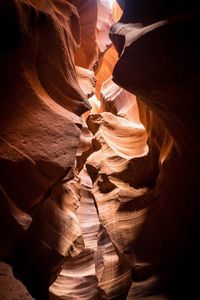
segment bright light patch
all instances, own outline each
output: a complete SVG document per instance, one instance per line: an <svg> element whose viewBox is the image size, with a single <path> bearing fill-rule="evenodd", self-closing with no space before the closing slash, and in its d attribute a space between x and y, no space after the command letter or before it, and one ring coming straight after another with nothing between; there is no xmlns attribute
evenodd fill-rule
<svg viewBox="0 0 200 300"><path fill-rule="evenodd" d="M112 10L115 0L100 0L100 1L103 5L104 6L109 8L109 10Z"/></svg>
<svg viewBox="0 0 200 300"><path fill-rule="evenodd" d="M108 0L108 1L110 4L110 5L114 6L113 5L115 1L116 0Z"/></svg>

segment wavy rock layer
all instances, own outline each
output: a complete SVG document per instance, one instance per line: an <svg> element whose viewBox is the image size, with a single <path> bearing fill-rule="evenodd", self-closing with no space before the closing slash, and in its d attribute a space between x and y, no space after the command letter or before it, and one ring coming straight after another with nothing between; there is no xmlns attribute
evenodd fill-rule
<svg viewBox="0 0 200 300"><path fill-rule="evenodd" d="M2 72L6 75L1 80L0 92L1 96L0 111L1 126L0 131L0 195L1 199L0 254L1 260L8 259L14 266L14 270L37 298L45 299L48 294L48 288L59 272L65 256L73 253L83 248L79 223L74 213L77 207L78 198L73 198L73 183L75 159L80 137L81 119L77 116L90 108L87 98L79 86L74 61L75 52L80 42L78 33L79 29L77 8L69 1L40 2L34 1L1 1L0 10L1 22L0 26L2 43L0 63ZM7 39L7 33L11 38Z"/></svg>
<svg viewBox="0 0 200 300"><path fill-rule="evenodd" d="M0 2L0 32L1 38L0 67L4 76L1 80L0 91L1 98L0 109L0 261L0 298L7 300L14 299L31 299L25 288L14 276L20 279L36 300L50 300L145 299L159 300L198 299L195 295L198 288L198 276L194 276L194 270L199 268L199 206L198 202L199 168L199 128L198 89L200 82L199 37L197 30L199 23L199 7L191 1L181 1L131 0L120 1L96 0L56 0L52 1L14 0Z"/></svg>
<svg viewBox="0 0 200 300"><path fill-rule="evenodd" d="M145 294L161 294L172 299L193 298L197 291L195 284L196 278L188 279L182 274L190 274L194 263L199 266L198 243L199 236L198 232L199 224L199 204L197 200L199 176L199 140L198 136L199 126L197 105L198 101L199 69L199 47L197 43L198 38L196 32L199 22L199 12L192 13L192 3L186 5L186 3L179 9L176 1L172 11L163 10L164 5L156 11L151 9L146 16L142 7L142 3L137 5L142 10L131 10L130 1L125 1L125 9L122 20L112 28L113 40L119 50L121 48L121 55L114 71L114 82L134 93L148 105L156 116L158 122L153 123L154 137L160 142L160 129L154 125L161 123L164 129L173 139L170 152L162 161L162 165L155 189L159 192L155 201L156 205L153 210L146 204L147 214L133 246L136 260L140 260L148 265L147 271L147 278L141 278L141 289L139 295ZM148 281L151 276L158 276L153 285ZM147 20L139 28L135 21ZM172 18L163 20L163 12ZM190 264L183 264L187 256L190 260ZM125 42L121 44L122 38L118 39L119 34L123 37ZM135 275L140 275L141 269ZM143 1L144 7L147 1ZM181 11L187 11L184 15ZM177 16L172 15L176 12ZM147 198L151 199L151 195Z"/></svg>

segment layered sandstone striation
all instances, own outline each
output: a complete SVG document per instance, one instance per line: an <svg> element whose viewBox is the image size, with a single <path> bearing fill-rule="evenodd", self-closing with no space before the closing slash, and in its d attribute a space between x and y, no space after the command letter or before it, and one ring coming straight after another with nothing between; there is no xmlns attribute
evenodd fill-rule
<svg viewBox="0 0 200 300"><path fill-rule="evenodd" d="M1 58L0 63L3 76L0 89L1 96L0 111L1 118L0 137L0 168L1 200L0 259L10 261L14 266L14 270L36 297L44 299L48 293L48 287L55 279L67 254L79 252L83 247L79 223L74 212L77 207L77 197L72 198L73 192L73 181L75 177L75 158L79 142L82 124L79 116L90 108L87 98L79 86L74 61L75 52L80 43L79 29L79 17L77 8L69 1L42 2L34 1L1 1ZM66 237L66 228L68 232Z"/></svg>
<svg viewBox="0 0 200 300"><path fill-rule="evenodd" d="M197 117L199 113L198 104L198 88L200 76L199 71L199 45L196 31L199 23L199 8L197 4L184 2L179 8L177 0L172 6L160 2L160 7L148 9L149 1L143 1L143 5L137 1L125 1L125 11L120 21L112 28L111 36L120 54L120 58L114 69L113 78L114 82L133 93L149 106L154 115L151 126L153 135L149 139L155 138L162 147L160 172L154 189L157 193L153 211L150 206L146 204L147 215L139 232L136 239L132 245L136 259L148 265L148 278L143 280L143 292L148 294L163 294L172 299L194 298L197 291L195 282L198 277L188 278L187 274L191 274L194 265L199 266L198 244L199 212L198 194L199 178L199 122ZM147 282L150 277L158 276L155 289ZM190 262L185 264L186 256ZM166 138L161 137L162 130ZM137 279L137 269L135 275ZM151 199L151 195L147 198Z"/></svg>
<svg viewBox="0 0 200 300"><path fill-rule="evenodd" d="M199 126L198 89L200 82L199 36L197 30L199 23L199 5L192 2L144 0L111 1L107 0L55 0L51 1L21 0L3 0L0 4L0 66L3 75L0 86L0 300L21 299L53 300L142 299L163 300L196 299L199 277L193 273L199 269L199 205L198 201L199 171Z"/></svg>

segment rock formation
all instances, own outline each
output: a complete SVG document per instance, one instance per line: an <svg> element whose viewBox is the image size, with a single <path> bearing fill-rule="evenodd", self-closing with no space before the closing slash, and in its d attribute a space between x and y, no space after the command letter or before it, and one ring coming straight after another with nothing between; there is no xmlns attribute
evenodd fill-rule
<svg viewBox="0 0 200 300"><path fill-rule="evenodd" d="M198 299L199 241L199 203L198 199L199 173L199 125L198 90L200 78L200 55L198 30L200 13L198 4L193 1L131 0L120 1L98 0L49 0L45 1L27 0L2 0L0 4L0 66L3 75L0 86L0 300L22 299L53 300L138 299L167 300Z"/></svg>
<svg viewBox="0 0 200 300"><path fill-rule="evenodd" d="M63 257L67 254L82 248L81 235L74 211L77 207L75 198L73 203L66 206L64 195L68 196L71 192L67 182L74 177L75 158L81 130L81 120L78 116L90 107L87 98L79 87L74 62L75 51L79 43L78 26L73 25L78 21L78 13L76 7L68 1L48 2L39 3L35 1L1 1L1 8L1 30L2 34L1 61L1 69L4 75L1 81L1 139L1 158L0 162L1 202L1 260L9 260L14 266L15 271L29 288L36 298L38 294L45 300L43 293L48 293L48 287L56 277L62 264ZM63 236L70 224L71 227L68 238ZM7 36L6 27L7 21L10 37L10 41ZM61 242L63 238L68 240L67 244ZM58 194L54 199L54 193ZM69 213L65 214L65 208Z"/></svg>
<svg viewBox="0 0 200 300"><path fill-rule="evenodd" d="M16 279L13 275L12 268L11 266L3 262L0 262L0 299L4 300L5 299L16 300L20 299L25 300L34 300L30 295L27 290L20 281Z"/></svg>
<svg viewBox="0 0 200 300"><path fill-rule="evenodd" d="M154 209L150 208L152 202L151 195L145 200L151 204L145 205L147 213L140 230L131 246L134 252L136 262L147 264L148 274L147 280L151 276L157 276L155 292L143 280L143 292L147 294L158 293L163 293L171 299L194 299L197 291L195 282L198 277L188 278L187 274L193 272L194 263L199 266L198 243L199 236L198 232L199 224L199 205L197 200L199 180L199 141L198 134L199 128L198 113L198 87L200 78L199 67L199 45L196 32L199 22L199 12L194 3L183 1L182 5L177 1L164 5L164 2L154 10L153 5L155 1L143 1L143 7L140 1L125 1L124 13L121 19L112 29L111 36L120 54L120 58L114 69L113 78L114 82L133 93L148 105L158 121L152 122L153 136L160 142L160 128L156 125L161 124L163 129L172 137L168 139L168 155L162 151L161 165L158 178L154 190L158 193L153 201ZM141 277L137 273L145 273L145 268L134 271L134 277ZM185 263L186 257L191 262Z"/></svg>

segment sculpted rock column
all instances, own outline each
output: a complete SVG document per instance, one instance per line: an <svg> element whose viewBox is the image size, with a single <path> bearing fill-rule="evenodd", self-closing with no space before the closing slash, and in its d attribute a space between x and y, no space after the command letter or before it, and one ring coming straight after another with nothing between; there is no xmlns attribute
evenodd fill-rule
<svg viewBox="0 0 200 300"><path fill-rule="evenodd" d="M180 5L179 1L166 4L160 0L158 6L153 6L154 1L125 1L125 11L120 21L111 29L111 37L121 55L113 72L113 80L122 87L133 93L148 105L164 128L171 136L173 141L170 153L162 160L160 173L155 188L157 195L154 201L156 206L152 209L146 204L147 214L140 229L132 243L137 267L133 268L133 279L140 282L141 296L143 292L155 295L159 293L173 299L194 298L197 292L197 278L189 276L199 264L199 215L200 208L198 199L199 173L199 122L197 116L199 112L199 93L200 75L199 36L196 31L199 26L199 5L185 1ZM132 289L133 300L138 295L136 282ZM154 131L159 138L159 128L154 127ZM156 278L153 289L150 278ZM143 264L148 266L142 268Z"/></svg>
<svg viewBox="0 0 200 300"><path fill-rule="evenodd" d="M69 1L17 1L1 1L0 8L1 55L0 66L3 76L1 81L0 92L1 99L0 104L0 198L0 260L7 260L13 264L15 272L23 281L35 297L43 300L48 298L48 286L54 281L66 255L74 255L83 248L80 229L75 213L79 199L69 197L71 185L67 183L74 178L74 172L75 158L79 141L82 122L78 116L90 108L87 98L79 87L75 68L74 59L75 50L79 44L79 17L76 7Z"/></svg>

